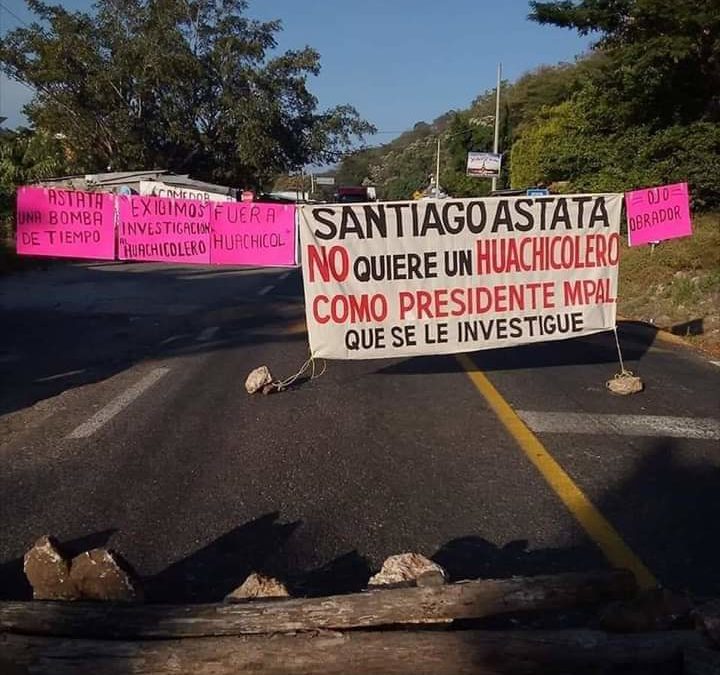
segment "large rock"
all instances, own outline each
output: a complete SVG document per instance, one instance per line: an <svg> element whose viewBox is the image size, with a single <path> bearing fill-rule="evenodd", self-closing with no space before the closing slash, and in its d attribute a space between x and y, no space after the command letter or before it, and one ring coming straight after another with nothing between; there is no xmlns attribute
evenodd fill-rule
<svg viewBox="0 0 720 675"><path fill-rule="evenodd" d="M441 585L445 583L446 575L442 567L419 553L405 553L388 557L384 562L381 571L369 579L368 586L417 586Z"/></svg>
<svg viewBox="0 0 720 675"><path fill-rule="evenodd" d="M248 376L245 383L245 387L248 394L253 394L264 389L266 386L271 384L273 380L272 376L267 366L263 365L253 370Z"/></svg>
<svg viewBox="0 0 720 675"><path fill-rule="evenodd" d="M278 598L289 597L290 595L286 587L282 582L275 578L256 573L251 573L246 579L243 584L225 597L225 602L237 602L259 598Z"/></svg>
<svg viewBox="0 0 720 675"><path fill-rule="evenodd" d="M49 536L43 536L35 542L34 546L24 555L24 572L33 589L33 598L40 600L72 600L78 598L78 592L70 576L70 564L60 551L56 540Z"/></svg>
<svg viewBox="0 0 720 675"><path fill-rule="evenodd" d="M137 577L127 564L112 552L106 549L99 548L88 551L77 556L72 560L70 568L70 577L82 599L91 600L130 602L142 601L143 593Z"/></svg>

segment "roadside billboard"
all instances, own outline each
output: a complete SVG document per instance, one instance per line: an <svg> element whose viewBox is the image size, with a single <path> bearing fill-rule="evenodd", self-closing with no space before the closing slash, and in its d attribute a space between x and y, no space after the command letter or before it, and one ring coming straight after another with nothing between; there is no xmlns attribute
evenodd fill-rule
<svg viewBox="0 0 720 675"><path fill-rule="evenodd" d="M468 152L467 169L467 176L486 177L499 177L501 168L502 155L493 153Z"/></svg>
<svg viewBox="0 0 720 675"><path fill-rule="evenodd" d="M145 196L154 196L158 197L195 200L208 201L227 201L231 202L236 200L232 196L180 186L166 184L160 181L139 181L139 194Z"/></svg>

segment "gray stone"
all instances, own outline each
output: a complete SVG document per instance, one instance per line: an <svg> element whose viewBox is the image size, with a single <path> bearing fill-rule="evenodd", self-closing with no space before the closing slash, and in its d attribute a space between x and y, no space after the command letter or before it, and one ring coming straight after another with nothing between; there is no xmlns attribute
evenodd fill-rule
<svg viewBox="0 0 720 675"><path fill-rule="evenodd" d="M441 566L418 553L405 553L388 557L384 562L381 571L369 579L369 587L384 586L439 585L440 579L445 580L446 576L445 572Z"/></svg>
<svg viewBox="0 0 720 675"><path fill-rule="evenodd" d="M33 598L40 600L70 600L78 598L78 593L70 576L70 564L60 551L57 542L51 537L46 535L37 540L34 545L24 556L24 572L33 589Z"/></svg>
<svg viewBox="0 0 720 675"><path fill-rule="evenodd" d="M246 579L243 584L225 597L225 602L236 602L261 598L282 598L291 597L284 583L275 578L266 576L258 573L251 573Z"/></svg>
<svg viewBox="0 0 720 675"><path fill-rule="evenodd" d="M267 366L263 365L253 370L248 376L245 383L245 387L248 394L255 394L256 392L260 391L267 385L271 384L273 380L272 376Z"/></svg>
<svg viewBox="0 0 720 675"><path fill-rule="evenodd" d="M136 574L114 553L106 549L99 548L88 551L77 556L72 561L70 567L70 576L81 598L87 600L115 601L126 602L137 602L143 600L143 593Z"/></svg>

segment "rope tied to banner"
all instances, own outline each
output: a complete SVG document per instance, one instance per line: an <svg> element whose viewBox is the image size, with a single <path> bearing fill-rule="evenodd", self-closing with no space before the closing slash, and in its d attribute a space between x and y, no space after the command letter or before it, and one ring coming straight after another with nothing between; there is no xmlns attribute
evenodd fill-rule
<svg viewBox="0 0 720 675"><path fill-rule="evenodd" d="M612 379L608 380L606 384L607 389L612 393L618 395L629 395L643 391L644 385L640 377L636 376L633 372L625 368L622 352L616 326L613 329L613 333L617 350L620 367L620 372L615 374Z"/></svg>
<svg viewBox="0 0 720 675"><path fill-rule="evenodd" d="M246 390L250 394L261 392L265 395L283 391L294 385L301 378L305 376L311 381L320 377L326 372L327 368L326 360L318 359L312 352L309 357L296 373L284 379L277 379L272 376L269 369L266 365L261 366L253 370L248 376L245 383ZM318 367L319 361L322 365L318 373Z"/></svg>
<svg viewBox="0 0 720 675"><path fill-rule="evenodd" d="M318 359L311 353L309 357L295 374L283 380L275 380L270 384L279 392L285 390L294 384L304 375L309 371L309 375L308 379L311 381L320 377L327 371L327 362L323 359ZM317 366L319 360L322 364L320 372L317 372Z"/></svg>

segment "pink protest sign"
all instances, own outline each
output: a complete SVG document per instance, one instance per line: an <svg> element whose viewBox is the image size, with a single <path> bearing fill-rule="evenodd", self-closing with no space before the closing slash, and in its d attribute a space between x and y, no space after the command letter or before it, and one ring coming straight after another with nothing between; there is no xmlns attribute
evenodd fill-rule
<svg viewBox="0 0 720 675"><path fill-rule="evenodd" d="M261 203L255 202L215 202L212 206L213 210L211 248L211 260L212 264L267 266L293 266L296 261L296 209L294 205Z"/></svg>
<svg viewBox="0 0 720 675"><path fill-rule="evenodd" d="M627 192L625 196L628 222L629 245L634 246L691 235L692 230L687 182Z"/></svg>
<svg viewBox="0 0 720 675"><path fill-rule="evenodd" d="M94 193L27 186L17 189L17 253L28 255L97 259L110 260L114 259L115 244L114 229L114 195L100 192Z"/></svg>
<svg viewBox="0 0 720 675"><path fill-rule="evenodd" d="M126 260L210 264L210 203L197 200L163 198L151 196L119 196L119 260Z"/></svg>

